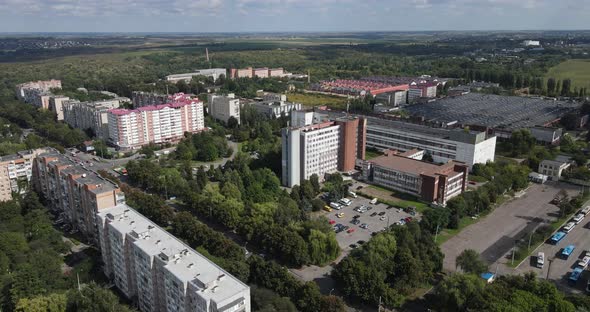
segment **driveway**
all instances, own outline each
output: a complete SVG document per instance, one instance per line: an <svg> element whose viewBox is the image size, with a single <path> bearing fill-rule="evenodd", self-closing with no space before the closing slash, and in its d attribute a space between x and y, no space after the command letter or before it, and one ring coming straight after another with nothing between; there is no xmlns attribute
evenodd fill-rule
<svg viewBox="0 0 590 312"><path fill-rule="evenodd" d="M464 249L473 249L480 253L483 260L492 266L492 270L498 269L499 274L512 272L513 270L506 265L509 261L508 257L516 241L521 239L540 225L557 219L559 215L559 207L549 203L561 189L566 189L571 196L579 193L580 189L568 184L549 182L545 184L533 184L518 198L513 199L501 205L480 221L465 228L458 234L447 241L440 248L445 255L443 269L452 272L456 270L455 259Z"/></svg>

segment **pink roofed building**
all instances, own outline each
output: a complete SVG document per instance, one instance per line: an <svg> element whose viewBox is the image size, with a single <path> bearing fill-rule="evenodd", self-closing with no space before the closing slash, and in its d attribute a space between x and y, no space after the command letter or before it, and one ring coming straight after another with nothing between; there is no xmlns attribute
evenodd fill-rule
<svg viewBox="0 0 590 312"><path fill-rule="evenodd" d="M205 129L203 111L203 103L196 99L192 99L181 94L172 96L170 103L146 106L131 110L129 109L113 109L108 111L109 137L110 142L114 144L123 150L134 149L150 143L172 143L177 142L183 137L185 132L198 132Z"/></svg>

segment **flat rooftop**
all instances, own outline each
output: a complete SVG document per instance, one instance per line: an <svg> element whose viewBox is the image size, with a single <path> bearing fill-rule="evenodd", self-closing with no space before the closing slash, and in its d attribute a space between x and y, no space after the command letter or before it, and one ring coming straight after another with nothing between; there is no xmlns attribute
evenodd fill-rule
<svg viewBox="0 0 590 312"><path fill-rule="evenodd" d="M113 207L101 210L98 215L102 220L111 219L111 224L117 231L131 235L138 239L132 243L149 255L166 259L167 263L164 268L174 275L177 279L185 283L190 283L199 289L197 293L204 298L210 299L218 303L222 302L241 292L246 290L248 286L187 245L182 241L158 226L150 220L125 204L121 204Z"/></svg>
<svg viewBox="0 0 590 312"><path fill-rule="evenodd" d="M447 163L440 165L409 158L391 153L370 160L369 162L379 166L401 172L404 172L416 175L421 175L434 176L438 175L453 176L460 174L460 172L456 172L454 169L455 162L451 161Z"/></svg>
<svg viewBox="0 0 590 312"><path fill-rule="evenodd" d="M427 103L410 105L405 108L411 115L424 117L426 120L447 123L456 121L462 124L484 126L494 128L502 128L510 130L545 125L552 122L577 108L580 104L534 98L511 96L504 96L489 94L470 93L465 95L445 98Z"/></svg>

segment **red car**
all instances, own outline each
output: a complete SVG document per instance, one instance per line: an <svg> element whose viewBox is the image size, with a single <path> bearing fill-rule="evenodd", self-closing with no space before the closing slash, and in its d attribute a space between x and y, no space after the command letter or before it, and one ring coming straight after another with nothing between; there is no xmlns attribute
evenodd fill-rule
<svg viewBox="0 0 590 312"><path fill-rule="evenodd" d="M405 222L408 223L412 221L412 218L411 217L407 217L403 220L407 221Z"/></svg>
<svg viewBox="0 0 590 312"><path fill-rule="evenodd" d="M351 228L347 230L347 233L352 233L356 230L353 228Z"/></svg>
<svg viewBox="0 0 590 312"><path fill-rule="evenodd" d="M329 224L332 224L330 225L337 223L333 220L329 220Z"/></svg>

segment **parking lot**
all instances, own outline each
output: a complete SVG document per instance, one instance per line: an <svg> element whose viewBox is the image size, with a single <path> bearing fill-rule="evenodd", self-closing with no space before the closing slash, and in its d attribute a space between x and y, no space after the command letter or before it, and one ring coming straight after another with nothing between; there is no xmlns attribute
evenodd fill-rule
<svg viewBox="0 0 590 312"><path fill-rule="evenodd" d="M533 254L516 268L517 273L535 272L540 277L555 281L559 288L565 291L576 292L583 292L590 277L590 272L585 271L582 276L575 285L568 285L568 279L572 271L583 257L586 251L590 250L590 213L557 244L544 243L532 253ZM574 245L576 250L566 259L560 256L562 249L569 245ZM536 256L539 251L545 253L545 263L543 268L536 268ZM589 205L588 201L585 205Z"/></svg>
<svg viewBox="0 0 590 312"><path fill-rule="evenodd" d="M375 204L369 203L372 200L359 196L356 198L351 198L352 204L348 206L344 206L339 210L333 209L332 212L324 212L326 218L333 220L335 224L341 224L350 227L336 234L337 241L343 251L348 251L354 247L353 243L358 246L359 241L368 241L371 237L371 233L383 230L401 219L409 217L415 218L408 213L381 203ZM355 207L364 206L371 207L371 209L363 213L353 211ZM353 217L358 215L358 224L353 224ZM344 215L340 218L336 217L340 213ZM366 229L360 226L366 224Z"/></svg>
<svg viewBox="0 0 590 312"><path fill-rule="evenodd" d="M516 240L522 239L541 224L553 221L559 216L559 208L550 202L561 189L566 189L571 196L578 194L580 189L564 183L549 182L545 184L533 184L518 198L513 199L499 206L482 220L465 228L458 234L441 245L441 249L445 255L443 266L446 271L456 271L455 259L464 249L473 249L480 253L482 258L490 265L493 271L499 265L498 274L504 274L514 271L506 265L509 261L509 255Z"/></svg>

